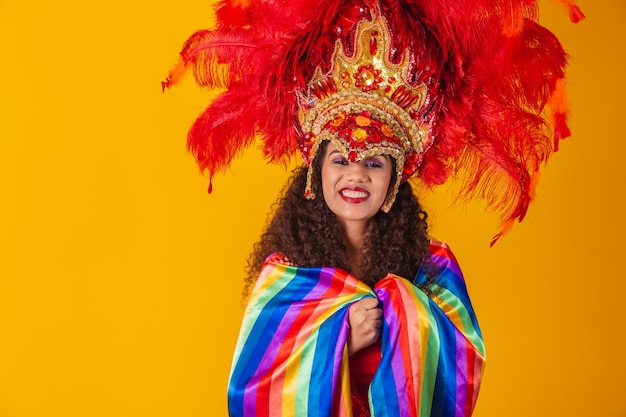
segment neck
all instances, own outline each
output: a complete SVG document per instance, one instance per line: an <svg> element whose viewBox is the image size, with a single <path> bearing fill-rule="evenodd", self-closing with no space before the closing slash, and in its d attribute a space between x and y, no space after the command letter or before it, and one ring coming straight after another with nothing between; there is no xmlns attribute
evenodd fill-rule
<svg viewBox="0 0 626 417"><path fill-rule="evenodd" d="M344 238L346 246L346 254L351 273L359 278L362 277L361 265L362 261L362 249L365 238L369 232L369 225L362 223L357 224L349 223L345 223L343 226Z"/></svg>

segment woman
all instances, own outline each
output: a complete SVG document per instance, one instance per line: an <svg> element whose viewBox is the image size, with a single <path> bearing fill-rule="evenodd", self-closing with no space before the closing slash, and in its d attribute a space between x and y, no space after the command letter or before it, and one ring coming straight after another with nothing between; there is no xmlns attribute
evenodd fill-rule
<svg viewBox="0 0 626 417"><path fill-rule="evenodd" d="M320 1L227 0L218 4L216 29L195 32L184 45L179 64L171 71L162 87L170 87L191 67L199 86L223 89L190 129L187 143L202 169L212 174L226 169L236 155L260 137L269 160L281 161L299 151L306 166L297 170L248 264L249 300L234 357L229 386L229 412L231 416L471 416L477 397L484 361L484 346L457 262L445 244L428 240L426 219L407 181L417 175L425 186L439 185L451 177L463 178L459 195L466 198L477 194L502 213L502 233L524 217L535 188L538 168L567 134L564 71L567 56L555 36L536 22L537 4L527 0L331 0ZM563 0L573 20L583 17L571 0ZM545 117L546 105L552 110L549 122Z"/></svg>
<svg viewBox="0 0 626 417"><path fill-rule="evenodd" d="M460 274L452 256L445 246L428 240L426 217L407 182L401 185L391 210L387 214L380 209L394 188L395 160L382 152L351 163L332 141L323 141L312 164L312 191L321 198L306 200L302 193L307 177L307 168L297 169L273 217L250 259L248 285L256 285L251 295L234 361L229 392L230 415L346 415L349 409L357 416L370 416L370 400L375 415L398 415L410 411L412 415L454 415L459 407L465 415L471 414L478 392L484 355L480 332ZM407 369L393 374L378 372L377 381L372 383L378 368L388 370L394 366L381 366L382 351L386 351L389 362ZM399 340L415 342L414 351L401 351L395 334L403 333ZM459 330L446 314L464 318L465 328ZM388 298L407 296L412 292L413 302L390 302ZM396 316L383 313L382 304L387 304L389 311L407 309ZM403 276L415 280L412 284L397 277ZM410 364L422 360L422 366ZM396 399L390 400L388 389Z"/></svg>

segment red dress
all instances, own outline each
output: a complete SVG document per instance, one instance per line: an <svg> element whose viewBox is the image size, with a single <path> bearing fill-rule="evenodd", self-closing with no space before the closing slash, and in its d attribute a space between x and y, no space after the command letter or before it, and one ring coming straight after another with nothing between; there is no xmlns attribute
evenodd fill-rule
<svg viewBox="0 0 626 417"><path fill-rule="evenodd" d="M354 417L370 417L368 395L368 390L381 359L381 346L379 340L366 348L354 354L349 358L349 362L352 390L352 401Z"/></svg>

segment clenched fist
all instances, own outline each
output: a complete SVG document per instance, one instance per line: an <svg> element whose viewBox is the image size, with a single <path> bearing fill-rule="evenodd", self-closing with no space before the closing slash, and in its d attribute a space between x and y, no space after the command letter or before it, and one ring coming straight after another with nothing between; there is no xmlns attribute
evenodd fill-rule
<svg viewBox="0 0 626 417"><path fill-rule="evenodd" d="M349 308L349 316L348 320L350 328L350 333L348 339L348 348L349 356L372 344L379 338L382 325L382 310L378 307L379 301L375 298L365 298L352 304Z"/></svg>

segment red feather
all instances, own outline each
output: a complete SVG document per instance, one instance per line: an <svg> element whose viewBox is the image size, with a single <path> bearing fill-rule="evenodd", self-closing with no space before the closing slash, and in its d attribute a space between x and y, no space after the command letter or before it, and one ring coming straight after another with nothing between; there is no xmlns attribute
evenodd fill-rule
<svg viewBox="0 0 626 417"><path fill-rule="evenodd" d="M225 170L236 156L260 138L268 161L280 162L297 152L300 135L295 91L304 91L315 69L329 70L336 39L340 38L347 52L351 50L356 26L360 20L369 17L369 10L379 4L392 33L393 42L388 57L393 60L407 49L411 51L410 76L414 83L427 83L429 104L417 116L417 122L430 125L430 135L418 174L429 187L455 178L458 199L481 198L502 215L504 233L515 222L523 219L533 195L539 168L558 147L558 141L569 135L564 78L567 56L555 35L537 23L538 7L534 0L383 0L378 4L373 0L295 0L288 2L273 0L225 0L216 5L216 24L213 29L195 32L183 46L180 59L162 84L164 88L172 87L190 67L199 86L209 89L223 89L191 127L188 137L188 146L202 169L212 175ZM572 22L585 17L571 0L557 0L568 9ZM552 115L546 120L547 107Z"/></svg>

